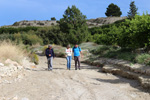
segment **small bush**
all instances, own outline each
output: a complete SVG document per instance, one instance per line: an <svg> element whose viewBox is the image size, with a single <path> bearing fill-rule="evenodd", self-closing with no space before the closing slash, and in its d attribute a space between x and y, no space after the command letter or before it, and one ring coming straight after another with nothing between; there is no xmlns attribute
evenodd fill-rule
<svg viewBox="0 0 150 100"><path fill-rule="evenodd" d="M49 46L44 46L42 49L42 54L45 55L45 51L48 47Z"/></svg>
<svg viewBox="0 0 150 100"><path fill-rule="evenodd" d="M39 59L37 54L33 53L30 54L31 62L34 62L36 65L39 64Z"/></svg>
<svg viewBox="0 0 150 100"><path fill-rule="evenodd" d="M142 55L138 55L136 58L136 60L138 63L150 65L150 54L140 54Z"/></svg>

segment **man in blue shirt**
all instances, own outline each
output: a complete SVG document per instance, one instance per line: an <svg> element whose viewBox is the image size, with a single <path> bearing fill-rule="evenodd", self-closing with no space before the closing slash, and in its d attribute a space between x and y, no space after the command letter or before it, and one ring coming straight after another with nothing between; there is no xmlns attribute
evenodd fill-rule
<svg viewBox="0 0 150 100"><path fill-rule="evenodd" d="M81 49L76 43L75 46L74 45L72 52L73 50L74 55L75 65L75 70L77 70L77 65L78 63L78 68L80 71L80 54L82 54Z"/></svg>
<svg viewBox="0 0 150 100"><path fill-rule="evenodd" d="M51 45L49 45L45 52L48 62L48 70L52 70L53 69L52 66L52 61L54 58L55 57L54 52Z"/></svg>

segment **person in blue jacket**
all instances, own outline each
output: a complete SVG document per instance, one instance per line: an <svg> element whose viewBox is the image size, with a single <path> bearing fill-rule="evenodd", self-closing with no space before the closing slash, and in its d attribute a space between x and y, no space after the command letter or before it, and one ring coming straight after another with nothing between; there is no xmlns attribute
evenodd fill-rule
<svg viewBox="0 0 150 100"><path fill-rule="evenodd" d="M51 45L48 45L48 47L45 52L48 62L48 70L52 70L53 68L52 62L55 56L54 51L55 50L53 50Z"/></svg>
<svg viewBox="0 0 150 100"><path fill-rule="evenodd" d="M74 45L72 52L73 50L74 55L75 65L75 69L76 71L78 66L79 71L80 69L80 57L82 57L82 54L81 49L76 43L75 46ZM77 64L78 64L79 65L77 65Z"/></svg>

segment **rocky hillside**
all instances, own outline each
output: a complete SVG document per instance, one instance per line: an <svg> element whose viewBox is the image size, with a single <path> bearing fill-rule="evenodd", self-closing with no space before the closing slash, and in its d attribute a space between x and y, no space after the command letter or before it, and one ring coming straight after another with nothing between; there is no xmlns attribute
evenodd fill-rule
<svg viewBox="0 0 150 100"><path fill-rule="evenodd" d="M98 27L104 25L111 24L117 21L122 20L128 18L126 17L99 17L101 18L91 19L87 20L87 23L89 27ZM24 21L15 22L13 25L7 26L4 27L13 27L11 26L15 27L19 27L34 26L48 26L57 25L58 24L57 21L43 20L45 21L32 20L34 21L22 20Z"/></svg>
<svg viewBox="0 0 150 100"><path fill-rule="evenodd" d="M23 20L24 21L16 22L12 25L11 26L21 27L30 26L48 26L57 25L56 21L48 21L50 20L40 21L35 20L31 21Z"/></svg>
<svg viewBox="0 0 150 100"><path fill-rule="evenodd" d="M122 20L128 18L126 17L99 17L101 18L92 19L88 20L87 23L89 27L98 27L104 25L111 24L117 21Z"/></svg>

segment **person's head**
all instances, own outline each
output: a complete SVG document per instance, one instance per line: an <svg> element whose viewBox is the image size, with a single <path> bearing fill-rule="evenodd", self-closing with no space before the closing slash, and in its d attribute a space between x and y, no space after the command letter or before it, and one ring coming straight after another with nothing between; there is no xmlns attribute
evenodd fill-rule
<svg viewBox="0 0 150 100"><path fill-rule="evenodd" d="M72 47L69 45L71 44L67 45L67 49L68 48Z"/></svg>
<svg viewBox="0 0 150 100"><path fill-rule="evenodd" d="M78 46L78 44L75 44L76 49Z"/></svg>
<svg viewBox="0 0 150 100"><path fill-rule="evenodd" d="M52 49L52 46L50 45L47 46L49 47L47 48Z"/></svg>

